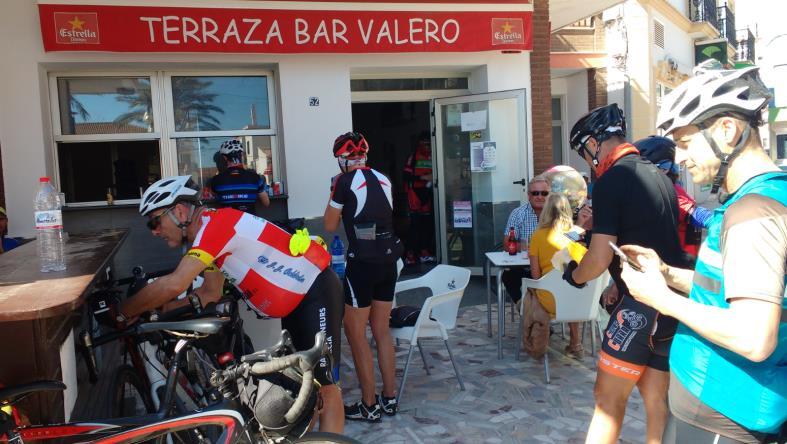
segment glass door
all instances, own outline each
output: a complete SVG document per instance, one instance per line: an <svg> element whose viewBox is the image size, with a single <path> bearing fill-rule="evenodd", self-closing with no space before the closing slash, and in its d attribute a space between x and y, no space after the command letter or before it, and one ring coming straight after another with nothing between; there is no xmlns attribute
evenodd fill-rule
<svg viewBox="0 0 787 444"><path fill-rule="evenodd" d="M530 162L527 147L525 89L441 99L434 100L437 180L435 191L439 209L441 261L451 265L481 269L485 252L501 250L503 235L509 214L520 205L523 198L522 186L527 180Z"/></svg>

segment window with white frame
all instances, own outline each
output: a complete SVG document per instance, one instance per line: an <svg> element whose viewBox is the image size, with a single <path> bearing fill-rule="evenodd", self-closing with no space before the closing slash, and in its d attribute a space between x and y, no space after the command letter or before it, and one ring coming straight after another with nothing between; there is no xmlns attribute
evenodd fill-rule
<svg viewBox="0 0 787 444"><path fill-rule="evenodd" d="M246 148L246 167L256 171L270 183L279 179L271 74L258 72L237 74L192 72L184 73L157 72L141 75L52 74L50 82L53 92L53 109L58 179L68 205L93 205L105 203L110 192L118 203L135 203L146 187L163 176L189 174L204 187L222 164L217 153L222 142L231 139L241 140Z"/></svg>

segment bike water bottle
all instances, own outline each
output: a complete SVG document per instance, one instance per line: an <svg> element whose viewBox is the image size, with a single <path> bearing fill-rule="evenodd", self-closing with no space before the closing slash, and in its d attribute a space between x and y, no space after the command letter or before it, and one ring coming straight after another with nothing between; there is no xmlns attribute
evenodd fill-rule
<svg viewBox="0 0 787 444"><path fill-rule="evenodd" d="M331 244L330 250L331 254L331 266L340 279L343 279L346 265L345 261L344 252L344 246L341 240L338 235L334 235L334 238Z"/></svg>
<svg viewBox="0 0 787 444"><path fill-rule="evenodd" d="M64 249L64 243L60 197L57 191L52 186L48 177L41 177L39 180L40 186L34 202L36 231L37 231L38 254L40 259L40 268L42 272L61 271L66 269Z"/></svg>
<svg viewBox="0 0 787 444"><path fill-rule="evenodd" d="M513 227L510 227L508 238L508 243L506 246L506 250L509 255L516 255L518 252L518 241L516 237L516 233Z"/></svg>

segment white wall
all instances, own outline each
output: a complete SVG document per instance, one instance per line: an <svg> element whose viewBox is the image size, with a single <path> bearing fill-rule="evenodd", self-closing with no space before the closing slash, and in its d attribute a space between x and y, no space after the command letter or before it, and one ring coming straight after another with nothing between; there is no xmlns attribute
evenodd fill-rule
<svg viewBox="0 0 787 444"><path fill-rule="evenodd" d="M6 208L8 212L10 235L32 235L32 204L40 176L47 175L47 162L51 161L51 152L46 149L45 139L49 131L43 120L44 116L42 101L46 93L46 84L40 77L37 61L43 53L41 39L33 33L39 29L38 17L34 3L26 0L5 0L0 15L0 55L3 61L0 65L0 143L2 150L3 176L5 188Z"/></svg>

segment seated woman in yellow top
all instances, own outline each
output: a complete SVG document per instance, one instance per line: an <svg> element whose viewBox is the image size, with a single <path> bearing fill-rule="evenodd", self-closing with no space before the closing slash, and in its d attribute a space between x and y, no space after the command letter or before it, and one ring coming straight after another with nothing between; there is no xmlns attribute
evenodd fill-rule
<svg viewBox="0 0 787 444"><path fill-rule="evenodd" d="M567 238L564 234L572 230L573 224L571 207L567 198L562 193L550 193L542 211L537 229L532 236L528 254L530 259L531 274L534 279L538 279L553 269L551 260L555 253L566 247L573 260L579 262L588 250L584 246ZM566 348L566 353L581 359L583 352L578 323L569 323L570 331L570 344ZM551 293L545 290L535 290L538 301L551 318L555 317L556 310L555 301Z"/></svg>

